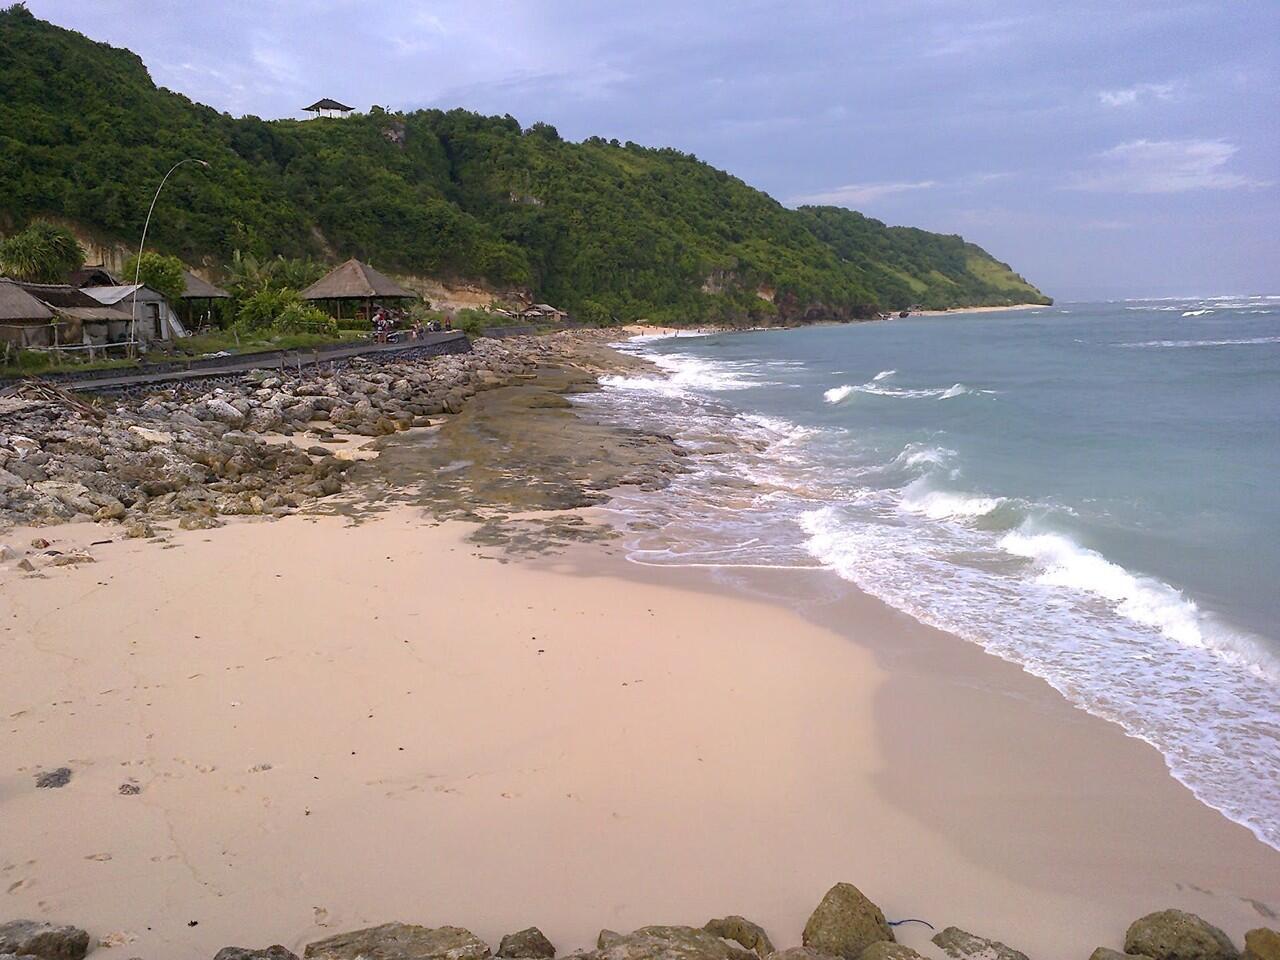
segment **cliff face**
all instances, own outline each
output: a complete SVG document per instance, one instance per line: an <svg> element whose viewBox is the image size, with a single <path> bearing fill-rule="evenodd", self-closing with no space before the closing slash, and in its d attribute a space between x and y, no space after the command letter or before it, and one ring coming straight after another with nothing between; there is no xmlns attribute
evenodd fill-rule
<svg viewBox="0 0 1280 960"><path fill-rule="evenodd" d="M18 227L35 215L55 215L76 223L98 238L132 238L139 233L154 186L172 163L189 155L210 161L209 169L187 167L167 185L151 228L154 245L196 264L225 260L237 249L257 255L306 255L332 260L355 256L400 273L502 289L518 288L591 319L754 322L863 316L916 303L937 307L1048 300L1006 266L963 239L897 228L836 208L787 209L765 194L685 153L593 138L569 144L545 123L524 129L511 117L485 117L458 110L358 114L347 119L303 122L232 118L154 85L139 57L44 22L17 5L0 14L0 226Z"/></svg>

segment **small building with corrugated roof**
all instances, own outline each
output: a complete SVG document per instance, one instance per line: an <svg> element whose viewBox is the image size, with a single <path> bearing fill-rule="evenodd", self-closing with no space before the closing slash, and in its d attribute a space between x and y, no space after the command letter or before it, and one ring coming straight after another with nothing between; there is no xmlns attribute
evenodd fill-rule
<svg viewBox="0 0 1280 960"><path fill-rule="evenodd" d="M143 284L125 284L127 285L85 287L82 291L103 305L121 308L130 318L130 337L141 341L166 340L187 335L187 331L163 294ZM136 323L132 321L136 313Z"/></svg>

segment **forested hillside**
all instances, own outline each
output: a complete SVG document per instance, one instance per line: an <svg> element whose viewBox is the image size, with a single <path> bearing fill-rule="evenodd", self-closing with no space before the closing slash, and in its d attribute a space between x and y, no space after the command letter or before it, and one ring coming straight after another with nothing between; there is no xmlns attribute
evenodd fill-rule
<svg viewBox="0 0 1280 960"><path fill-rule="evenodd" d="M344 120L278 121L231 117L155 86L139 57L39 20L19 4L0 11L0 232L15 231L36 215L62 216L107 236L133 239L140 230L154 187L170 164L189 155L209 161L209 169L189 168L173 178L159 201L151 235L157 247L194 263L223 263L237 250L252 254L366 259L387 270L527 288L534 296L592 318L756 321L855 317L917 303L931 307L1047 301L1008 267L961 238L893 227L837 207L788 210L765 194L681 151L602 141L566 142L546 123L524 128L512 117L484 117L461 110L358 114Z"/></svg>

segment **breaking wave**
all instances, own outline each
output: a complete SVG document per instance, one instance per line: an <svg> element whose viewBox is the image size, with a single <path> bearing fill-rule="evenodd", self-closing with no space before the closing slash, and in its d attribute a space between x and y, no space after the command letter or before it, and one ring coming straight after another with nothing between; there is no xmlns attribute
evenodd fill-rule
<svg viewBox="0 0 1280 960"><path fill-rule="evenodd" d="M1272 344L1280 343L1280 336L1263 336L1248 338L1192 340L1156 340L1118 343L1117 346L1128 348L1186 348L1205 347Z"/></svg>
<svg viewBox="0 0 1280 960"><path fill-rule="evenodd" d="M826 390L823 394L825 401L830 404L837 404L847 399L854 394L862 394L883 397L914 399L950 399L971 393L971 389L960 382L946 388L898 388L882 386L878 382L896 371L885 371L871 381L855 385L848 384Z"/></svg>
<svg viewBox="0 0 1280 960"><path fill-rule="evenodd" d="M924 515L935 520L975 518L990 515L1008 502L1006 498L959 493L932 488L927 477L911 482L903 491L900 505L903 510Z"/></svg>

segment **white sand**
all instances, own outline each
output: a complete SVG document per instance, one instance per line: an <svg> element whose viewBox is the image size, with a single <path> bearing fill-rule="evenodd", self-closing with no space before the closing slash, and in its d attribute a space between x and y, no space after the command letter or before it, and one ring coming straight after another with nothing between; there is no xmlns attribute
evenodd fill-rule
<svg viewBox="0 0 1280 960"><path fill-rule="evenodd" d="M967 307L961 307L938 310L928 310L914 311L912 316L937 316L972 313L982 313L1049 309L1045 304L1018 304L1014 305Z"/></svg>
<svg viewBox="0 0 1280 960"><path fill-rule="evenodd" d="M894 917L917 916L995 936L1041 958L1084 957L1099 943L1118 947L1128 920L1166 905L1195 910L1235 935L1266 920L1246 898L1280 903L1280 856L1199 803L1166 775L1155 752L1075 710L1017 670L855 595L815 609L819 622L676 571L641 570L588 546L553 564L496 563L462 541L466 526L428 527L407 508L357 526L338 518L297 518L175 534L172 547L135 541L94 548L98 563L44 570L45 578L0 572L0 919L27 916L76 923L123 946L104 956L206 960L223 944L300 946L332 932L390 920L468 926L495 946L502 933L537 923L564 952L591 943L597 931L740 912L764 924L780 947L797 944L805 917L831 882L852 880ZM747 587L799 598L830 586L819 574L794 572L752 578ZM75 775L61 790L35 790L34 773L66 764ZM99 539L105 529L86 525L44 531L54 541ZM899 927L902 939L936 957L922 928ZM139 796L118 795L125 781L141 786Z"/></svg>

